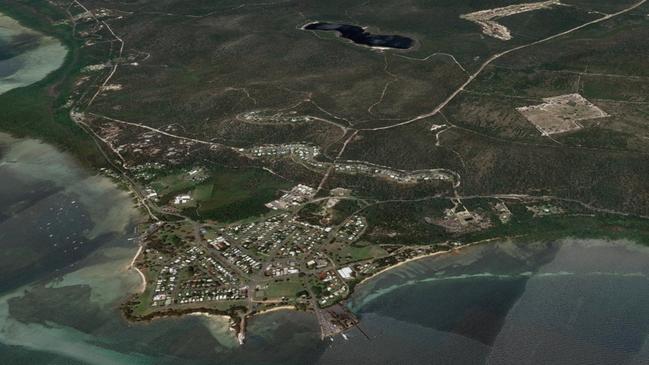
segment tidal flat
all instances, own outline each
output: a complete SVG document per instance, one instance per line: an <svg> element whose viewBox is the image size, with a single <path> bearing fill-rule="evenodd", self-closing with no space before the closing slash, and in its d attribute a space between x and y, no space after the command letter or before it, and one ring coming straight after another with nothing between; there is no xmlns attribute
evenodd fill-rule
<svg viewBox="0 0 649 365"><path fill-rule="evenodd" d="M58 40L31 30L23 26L15 20L0 13L0 94L19 87L27 86L39 81L63 64L67 51L66 47Z"/></svg>

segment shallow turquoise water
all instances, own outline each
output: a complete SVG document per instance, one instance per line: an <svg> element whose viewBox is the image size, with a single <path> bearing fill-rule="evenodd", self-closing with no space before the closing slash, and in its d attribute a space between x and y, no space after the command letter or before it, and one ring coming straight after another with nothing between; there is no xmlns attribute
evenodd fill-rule
<svg viewBox="0 0 649 365"><path fill-rule="evenodd" d="M469 248L461 254L428 258L397 268L360 286L348 305L361 317L361 327L370 339L354 329L347 340L320 341L315 317L307 313L277 312L251 320L247 344L236 346L224 320L212 317L198 316L162 319L146 324L129 324L121 318L118 307L125 295L139 287L139 276L126 268L136 251L131 224L138 216L128 195L104 178L88 173L68 156L47 145L30 140L16 140L0 134L0 176L0 196L4 215L0 222L0 246L7 264L19 259L26 249L32 256L27 267L18 264L0 277L0 362L4 364L330 364L507 364L534 363L609 364L642 364L647 362L647 337L649 326L649 251L644 247L628 242L583 241L569 240L547 243L502 243Z"/></svg>
<svg viewBox="0 0 649 365"><path fill-rule="evenodd" d="M56 39L32 31L22 26L14 20L0 13L0 94L15 88L29 85L42 79L51 72L58 69L63 63L68 50Z"/></svg>

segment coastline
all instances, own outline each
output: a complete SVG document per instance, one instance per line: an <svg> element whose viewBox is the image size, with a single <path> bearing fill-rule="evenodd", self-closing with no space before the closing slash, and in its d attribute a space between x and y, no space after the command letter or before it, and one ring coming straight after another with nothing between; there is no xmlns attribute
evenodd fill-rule
<svg viewBox="0 0 649 365"><path fill-rule="evenodd" d="M75 79L85 65L82 55L82 42L75 38L71 27L53 24L56 20L67 19L67 15L54 5L46 3L36 9L30 5L14 2L6 4L2 2L0 6L0 14L15 20L19 25L43 36L55 39L67 50L62 63L55 69L43 76L40 80L28 85L15 88L0 94L0 104L7 107L3 108L4 116L0 122L0 130L17 138L31 138L40 140L72 154L83 165L94 170L105 167L106 162L91 138L71 120L65 104Z"/></svg>
<svg viewBox="0 0 649 365"><path fill-rule="evenodd" d="M485 239L469 243L465 245L447 250L434 252L413 257L383 269L362 279L361 281L355 284L348 297L340 301L339 304L343 304L351 295L358 286L364 284L368 281L397 268L416 261L427 258L457 253L474 246L484 244L490 242L523 237L527 235L518 235L509 237L497 237ZM188 314L190 315L197 314L216 316L223 316L234 320L239 317L231 315L228 311L214 310L204 307L198 308L189 308L177 310L168 310L164 312L155 312L143 317L138 318L126 315L127 320L131 322L146 322L161 318L170 317L181 317ZM282 305L255 312L249 315L251 319L256 316L283 310L298 311L293 305ZM141 245L135 258L141 253L142 247ZM142 275L141 271L133 265L132 267Z"/></svg>
<svg viewBox="0 0 649 365"><path fill-rule="evenodd" d="M11 40L20 37L30 37L34 39L29 43L33 46L26 50L13 55L4 62L20 62L21 66L13 69L9 67L10 73L5 75L0 83L0 95L16 89L27 87L38 83L45 79L51 74L55 72L63 66L70 51L68 46L58 38L52 36L27 27L7 14L0 12L0 29L2 29L3 37Z"/></svg>
<svg viewBox="0 0 649 365"><path fill-rule="evenodd" d="M141 283L139 288L137 292L141 294L145 292L146 290L147 282L146 277L142 271L135 265L135 263L137 259L141 254L144 248L144 244L140 244L137 246L139 246L137 251L133 257L128 267L127 266L127 270L135 270L139 275L141 279Z"/></svg>
<svg viewBox="0 0 649 365"><path fill-rule="evenodd" d="M434 252L413 257L382 269L364 278L354 286L354 289L359 286L364 284L370 280L374 279L383 274L402 266L412 262L427 258L456 253L472 247L494 241L498 241L506 239L513 239L527 236L525 235L516 235L518 236L504 237L496 237L480 240L447 250Z"/></svg>
<svg viewBox="0 0 649 365"><path fill-rule="evenodd" d="M298 310L294 307L296 306L288 305L281 305L283 306L278 306L270 308L255 312L252 316L266 314L274 312L286 310L292 311L296 311Z"/></svg>
<svg viewBox="0 0 649 365"><path fill-rule="evenodd" d="M232 317L231 317L227 315L219 314L215 314L203 311L198 311L196 312L188 313L187 315L193 316L206 317L212 319L226 320L227 322L231 321Z"/></svg>
<svg viewBox="0 0 649 365"><path fill-rule="evenodd" d="M439 251L435 252L416 256L400 262L394 265L386 267L364 278L354 286L357 287L363 284L372 279L376 278L382 274L386 273L397 268L412 262L431 257L440 256L444 254L449 254L453 252L458 249L449 249L451 250Z"/></svg>
<svg viewBox="0 0 649 365"><path fill-rule="evenodd" d="M197 313L201 313L204 315L221 316L231 318L239 318L229 313L231 312L216 309L212 309L204 307L189 308L176 310L166 310L163 312L155 312L145 315L146 316L134 317L125 310L126 301L123 306L122 314L127 321L131 323L148 323L158 319L166 318L181 317Z"/></svg>
<svg viewBox="0 0 649 365"><path fill-rule="evenodd" d="M11 306L7 304L7 353L0 358L9 358L9 363L19 360L11 360L11 358L30 357L29 362L36 361L34 358L44 357L45 361L76 361L74 353L87 354L92 362L103 362L102 351L115 351L106 353L116 359L120 359L123 352L125 360L113 360L128 363L147 362L150 355L150 363L162 363L171 360L183 363L209 361L218 363L275 363L277 359L289 362L309 363L313 357L317 357L318 362L326 363L332 360L346 362L374 362L367 359L368 356L385 362L416 362L426 355L428 358L442 358L452 351L438 353L441 350L447 350L429 341L435 334L440 336L439 343L443 345L451 343L457 348L452 349L453 355L474 354L469 351L487 351L487 356L491 356L488 349L482 345L490 343L481 336L480 341L473 341L484 333L486 327L491 332L489 320L496 323L496 336L499 336L499 331L504 333L503 328L510 328L511 323L508 323L511 309L504 310L505 315L494 315L490 310L495 306L491 297L502 300L506 305L512 296L513 308L519 308L519 303L530 302L537 305L530 299L529 291L524 301L519 299L524 295L511 288L512 295L495 286L493 288L482 284L482 281L458 288L450 277L456 271L474 280L472 276L475 271L477 280L485 280L479 275L483 272L490 273L483 268L492 268L490 265L507 270L505 276L519 267L502 258L508 255L487 257L486 254L493 251L509 253L510 251L504 251L511 242L521 246L528 243L526 237L533 240L537 238L532 234L515 235L516 231L525 231L526 226L508 226L487 233L472 233L466 236L460 234L448 234L462 246L455 246L450 244L426 244L434 242L441 242L446 239L442 234L434 235L427 230L412 236L407 234L419 229L419 212L428 213L428 207L439 208L436 199L428 203L420 203L427 208L419 210L419 195L414 195L411 200L416 202L408 202L411 197L404 194L396 199L397 203L387 202L378 199L392 198L390 191L385 193L386 198L382 194L376 201L352 191L350 205L340 205L340 212L346 212L346 209L353 207L355 213L363 218L375 218L367 221L357 240L381 237L384 233L391 239L366 242L376 246L365 252L365 242L356 245L357 241L354 240L353 256L339 255L335 261L329 257L329 251L324 252L333 267L333 273L349 289L330 306L320 309L318 300L322 295L319 289L316 294L305 278L299 284L308 290L299 292L297 290L289 291L287 288L293 289L293 276L286 280L291 282L280 290L268 290L262 292L272 299L255 301L255 298L261 299L261 294L244 294L240 296L249 300L246 303L249 313L240 313L239 301L205 299L205 307L198 303L184 304L178 291L169 291L172 304L167 306L167 311L152 300L157 293L157 283L165 272L159 270L164 263L161 255L160 260L157 260L156 246L153 242L160 237L153 235L151 240L139 240L136 237L134 242L120 242L119 251L120 260L98 268L96 276L87 276L95 271L80 271L86 268L85 261L81 266L70 270L74 275L64 278L59 287L47 288L47 291L31 293L25 292L23 296L12 301L14 313L9 312ZM333 334L330 341L318 340L312 324L318 322L322 335L327 327L322 325L337 323L328 315L323 317L319 312L333 313L339 307L345 309L345 313L350 313L358 325L356 330L350 330L349 327L338 332L346 341ZM74 294L82 291L70 285L75 278L78 283L81 277L81 285L97 283L96 286L89 285L92 301L87 301L94 306L99 299L108 304L105 299L108 294L110 298L118 298L110 302L110 304L100 306L96 315L93 313L85 314L88 308L93 309L85 302L85 298ZM61 84L67 83L67 76L50 75L31 87L21 88L26 90L58 90ZM127 174L113 179L118 188L133 192L138 199L130 200L131 204L141 215L143 208L133 203L140 198L137 188L131 189ZM205 219L198 213L198 219L195 216L188 219L195 226L194 233L197 238L193 242L198 246L204 246L205 241L210 241L212 236L198 233ZM374 222L378 222L376 211L383 213L378 218L392 224L385 227L397 227L394 234L389 229L381 230L377 223L377 236L373 237ZM526 342L523 346L513 346L523 358L533 352L534 340ZM623 305L635 304L632 294L614 296L613 294L608 297L618 299ZM340 274L338 261L350 267L355 271L353 278ZM603 306L603 318L625 317L617 315L612 305L608 308ZM515 257L530 267L537 265L535 255L533 260L522 254ZM256 285L246 285L249 293L256 289L255 286L260 286L257 277L251 275L248 282ZM638 341L641 343L642 337L639 340L619 335L615 342L635 343ZM628 333L639 325L631 322L626 329L627 321L616 322ZM410 211L411 209L417 213L413 216L405 214L401 223L397 219L402 217L392 212ZM55 134L50 139L61 140L64 137L71 139L71 143L78 143L64 132L61 135ZM33 133L47 135L49 126L46 120L41 130L34 130ZM178 232L173 228L161 230L161 240L167 241L164 235ZM431 328L442 328L444 324L453 331L448 332L439 331L431 335ZM57 360L59 347L70 360ZM24 127L25 133L30 134L30 128L35 128L28 123L17 127L17 130ZM560 308L565 308L568 315L574 301L566 300L567 304ZM530 327L542 325L551 321L528 322ZM475 193L472 191L463 192L462 189L454 192L459 201L461 194ZM483 201L480 197L475 206L486 206L491 200ZM243 288L244 281L229 284L232 287ZM545 298L543 291L547 290L545 294L553 291L546 288L540 291L541 296L534 296L533 298ZM540 230L545 230L548 225L547 220L539 224ZM605 228L617 232L618 227L614 225L605 226ZM93 142L95 139L91 134L75 137L81 139L90 137ZM566 334L564 344L570 347L571 339ZM163 217L163 222L172 222L173 216ZM488 314L469 318L462 311L469 314ZM135 270L141 279L137 282L131 270ZM582 310L582 305L590 303L579 301L577 310ZM306 274L318 274L321 270L309 270ZM142 219L152 227L150 216ZM526 314L524 320L528 320L533 317L526 312L516 312ZM70 224L65 229L76 230L76 225ZM244 348L243 343L248 332L251 333ZM550 333L547 340L539 335L540 340L553 341ZM281 301L273 299L286 292ZM356 262L346 262L352 258L361 258ZM507 237L502 232L511 232L515 234ZM599 213L592 215L594 221L599 218ZM394 58L385 59L387 72L388 63ZM57 91L61 96L66 96L66 91ZM442 271L452 266L454 272ZM463 330L470 328L461 334L463 337L455 335ZM274 261L277 259L275 255L267 255ZM361 272L360 268L370 268L367 272ZM411 247L402 244L407 242L414 244ZM638 293L642 294L642 286L638 286ZM351 266L355 264L367 264L367 266ZM440 306L435 306L440 300L444 302ZM101 151L103 148L100 142L97 147ZM348 357L356 356L356 360L349 360ZM526 211L522 205L518 207L521 211ZM116 286L118 276L121 286ZM464 294L458 299L454 294ZM511 200L497 199L504 203ZM512 221L518 224L518 216ZM385 250L375 250L376 247L385 248ZM407 61L408 69L413 62ZM341 179L343 186L348 180ZM469 295L467 293L475 288L478 288ZM190 307L184 312L182 306ZM78 152L80 147L71 147ZM4 99L0 98L0 104L4 104ZM489 303L481 307L482 301ZM240 98L246 103L245 95ZM487 235L500 237L485 238ZM281 303L295 303L295 306ZM7 104L7 109L15 109ZM61 127L65 132L69 127ZM86 292L89 290L84 286L82 289ZM132 304L138 299L140 304ZM115 206L110 200L106 203ZM304 208L313 201L305 203ZM466 302L468 310L462 305ZM516 338L522 342L524 337ZM431 292L426 291L430 287L433 289ZM265 313L272 316L262 317ZM476 266L467 266L477 262ZM580 328L573 326L569 330ZM249 95L256 105L256 100ZM428 197L421 198L428 202ZM474 208L467 202L467 207ZM518 215L518 210L511 210ZM528 279L521 279L514 284ZM95 283L94 278L101 279ZM169 307L180 307L178 310ZM331 246L336 247L333 240ZM367 360L359 361L359 357ZM78 270L81 275L75 275ZM368 334L365 334L364 329L367 329ZM244 214L250 213L245 209ZM148 209L147 203L143 207ZM537 220L530 224L537 224ZM138 229L145 224L138 225ZM232 343L230 348L226 344ZM591 257L583 254L582 257ZM302 107L295 109L301 111ZM297 312L310 312L310 313L297 313ZM219 222L214 222L215 227ZM319 246L330 248L326 245ZM335 234L340 228L336 228ZM35 313L31 319L31 313ZM270 282L271 280L261 279ZM388 85L384 89L386 92ZM151 283L148 278L151 277Z"/></svg>
<svg viewBox="0 0 649 365"><path fill-rule="evenodd" d="M199 308L190 308L179 310L170 310L163 312L155 312L143 317L133 317L129 315L124 311L125 318L130 322L134 323L141 322L149 322L158 319L170 317L176 317L180 318L186 315L199 315L225 317L234 322L239 324L235 331L238 334L242 333L240 326L240 317L235 315L231 312L219 310L214 310L204 307ZM474 246L484 244L490 242L523 237L524 235L518 235L509 237L497 237L485 239L469 243L465 245L447 250L434 252L413 257L383 269L363 279L355 285L347 297L339 302L342 306L347 301L357 286L362 285L372 279L378 278L381 275L402 266L426 258L433 257L457 253ZM299 311L293 305L282 305L255 312L246 316L250 318L280 311ZM141 245L135 258L141 253L142 246ZM140 273L142 272L134 266L132 267Z"/></svg>
<svg viewBox="0 0 649 365"><path fill-rule="evenodd" d="M373 278L377 278L381 275L392 270L403 266L409 263L429 257L440 256L444 254L451 254L460 253L466 248L479 244L501 240L520 236L512 237L495 237L474 242L461 246L442 251L433 252L412 257L383 268L365 277L357 283L350 285L352 288L345 299L338 302L343 304L354 292L356 286L365 284ZM198 314L227 317L235 320L240 317L235 313L227 314L228 311L209 310L209 308L190 308L183 310L170 310L165 312L153 313L149 316L143 316L142 319L127 315L130 321L136 322L174 316L180 317L186 314ZM147 268L140 269L135 264L145 248L141 242L127 269L134 269L140 277L141 282L137 290L140 294L145 293L148 285L146 276L143 271ZM52 74L47 76L37 84L34 88L48 87L48 84L56 82L56 78L60 76L64 83L69 75L64 73L67 71L61 70L68 66L62 66L60 70L56 70ZM251 318L255 316L282 310L298 310L291 306L278 306L259 311L250 315ZM72 52L66 58L66 65L68 57L72 57ZM70 52L75 51L71 47ZM76 62L72 67L76 67Z"/></svg>
<svg viewBox="0 0 649 365"><path fill-rule="evenodd" d="M136 318L124 313L127 320L134 323L141 322L149 322L158 319L172 317L181 317L185 315L193 315L216 316L226 317L236 321L235 317L223 311L215 310L211 310L208 308L203 307L201 308L189 308L181 310L174 310L162 312L155 312L143 317ZM417 256L385 268L365 278L355 286L361 285L368 280L379 276L379 275L406 264L423 258L452 253L458 249L451 249L453 250L440 251L428 254ZM295 306L289 305L283 305L257 311L249 315L251 318L262 315L285 310L290 311L298 311ZM146 281L141 270L134 265L134 263L144 247L141 244L129 267L134 269L141 275L143 282L142 290L137 293L140 294L146 290ZM347 298L339 302L343 303ZM478 243L473 243L469 245L474 245ZM354 292L351 290L350 295Z"/></svg>

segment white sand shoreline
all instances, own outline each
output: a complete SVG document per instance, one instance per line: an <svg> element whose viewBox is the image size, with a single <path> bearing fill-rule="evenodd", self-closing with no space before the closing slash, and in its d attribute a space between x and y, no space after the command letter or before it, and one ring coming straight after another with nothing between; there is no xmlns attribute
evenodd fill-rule
<svg viewBox="0 0 649 365"><path fill-rule="evenodd" d="M270 313L279 311L288 310L293 310L297 311L297 310L294 306L290 305L281 305L283 306L278 306L266 309L257 312L252 316Z"/></svg>
<svg viewBox="0 0 649 365"><path fill-rule="evenodd" d="M141 283L139 288L138 289L138 293L144 293L146 289L147 283L147 282L146 278L144 274L135 264L136 261L138 257L139 257L143 250L143 246L144 245L140 244L138 250L133 257L128 267L127 266L127 270L131 269L136 271L139 275L141 279Z"/></svg>
<svg viewBox="0 0 649 365"><path fill-rule="evenodd" d="M471 247L489 242L495 241L499 241L505 239L505 237L495 237L470 243L457 247L442 251L438 251L434 252L413 257L403 261L391 266L389 266L361 280L356 286L357 287L365 283L371 279L377 278L380 275L387 272L412 262L427 258L449 254L457 253ZM515 238L520 236L510 237L508 238Z"/></svg>

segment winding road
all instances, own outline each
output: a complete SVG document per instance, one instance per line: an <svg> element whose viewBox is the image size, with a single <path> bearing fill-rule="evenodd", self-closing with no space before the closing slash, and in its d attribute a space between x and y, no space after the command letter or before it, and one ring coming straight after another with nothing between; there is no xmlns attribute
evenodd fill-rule
<svg viewBox="0 0 649 365"><path fill-rule="evenodd" d="M484 69L496 60L511 53L540 44L547 42L582 29L592 25L606 21L629 12L643 5L648 0L641 0L633 5L615 13L609 14L595 20L591 21L557 34L529 43L518 46L496 54L492 56L488 59L461 85L440 104L429 113L422 114L411 119L398 123L386 126L373 128L359 129L360 130L371 131L386 130L410 124L433 116L438 113L452 101L470 84L484 71Z"/></svg>

